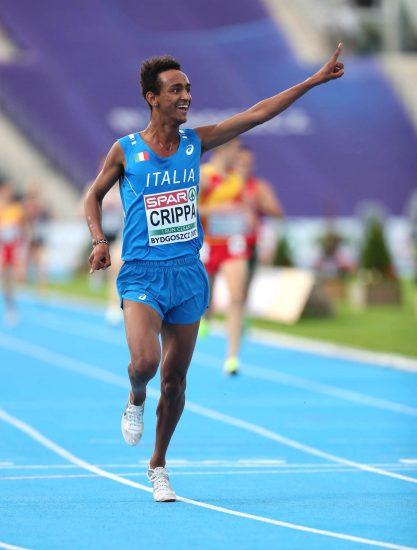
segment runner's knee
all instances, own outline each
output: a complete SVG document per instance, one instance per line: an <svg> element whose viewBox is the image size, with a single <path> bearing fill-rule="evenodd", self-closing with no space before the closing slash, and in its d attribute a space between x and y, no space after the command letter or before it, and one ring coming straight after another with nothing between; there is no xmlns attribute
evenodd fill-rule
<svg viewBox="0 0 417 550"><path fill-rule="evenodd" d="M133 385L136 384L146 382L154 377L158 368L160 359L159 354L144 351L143 352L132 355L128 370L130 379Z"/></svg>
<svg viewBox="0 0 417 550"><path fill-rule="evenodd" d="M186 377L178 375L170 375L162 378L161 384L161 393L169 400L177 400L185 394L186 384Z"/></svg>

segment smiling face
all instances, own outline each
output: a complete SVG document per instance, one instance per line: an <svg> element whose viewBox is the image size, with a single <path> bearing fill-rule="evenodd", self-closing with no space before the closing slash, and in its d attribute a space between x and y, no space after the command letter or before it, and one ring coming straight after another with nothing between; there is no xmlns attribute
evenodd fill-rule
<svg viewBox="0 0 417 550"><path fill-rule="evenodd" d="M153 114L158 111L159 115L172 121L179 125L186 122L188 110L191 103L191 96L190 92L191 86L187 76L182 71L173 69L161 72L158 76L159 82L159 93L148 92L146 98L152 107Z"/></svg>

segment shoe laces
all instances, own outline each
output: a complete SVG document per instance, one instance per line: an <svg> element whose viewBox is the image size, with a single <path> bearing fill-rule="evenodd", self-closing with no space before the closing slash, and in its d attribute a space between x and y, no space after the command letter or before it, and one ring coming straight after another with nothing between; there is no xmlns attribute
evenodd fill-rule
<svg viewBox="0 0 417 550"><path fill-rule="evenodd" d="M153 469L152 473L149 477L149 479L152 483L155 491L166 490L172 491L169 479L169 475L164 467L158 467Z"/></svg>
<svg viewBox="0 0 417 550"><path fill-rule="evenodd" d="M125 411L127 422L129 423L130 427L140 429L141 423L141 419L143 412L143 405L139 406L134 406L136 405L129 404Z"/></svg>

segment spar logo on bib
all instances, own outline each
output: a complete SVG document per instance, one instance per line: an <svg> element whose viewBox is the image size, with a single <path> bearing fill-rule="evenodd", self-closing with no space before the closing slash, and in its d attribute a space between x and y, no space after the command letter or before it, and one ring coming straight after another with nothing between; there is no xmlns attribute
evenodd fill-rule
<svg viewBox="0 0 417 550"><path fill-rule="evenodd" d="M145 195L144 200L148 229L149 245L152 246L191 240L198 236L197 223L197 191L195 186L187 189L172 191L150 195Z"/></svg>

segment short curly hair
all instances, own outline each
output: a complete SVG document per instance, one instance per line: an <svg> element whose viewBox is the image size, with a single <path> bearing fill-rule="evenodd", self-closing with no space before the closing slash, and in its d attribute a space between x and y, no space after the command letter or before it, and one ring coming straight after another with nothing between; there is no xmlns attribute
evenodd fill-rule
<svg viewBox="0 0 417 550"><path fill-rule="evenodd" d="M159 73L172 69L177 70L181 70L181 66L177 59L168 55L164 55L162 56L153 57L144 61L141 66L140 73L140 82L143 96L146 102L147 101L146 96L147 92L152 92L155 94L159 94L161 89L161 83L159 77ZM149 106L152 111L152 106L147 102Z"/></svg>

